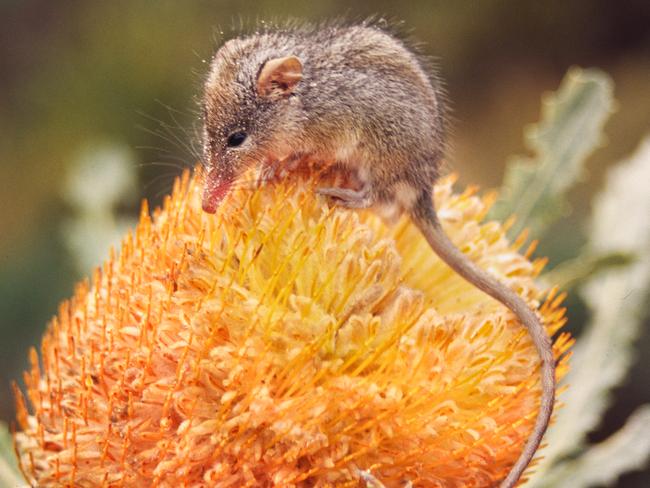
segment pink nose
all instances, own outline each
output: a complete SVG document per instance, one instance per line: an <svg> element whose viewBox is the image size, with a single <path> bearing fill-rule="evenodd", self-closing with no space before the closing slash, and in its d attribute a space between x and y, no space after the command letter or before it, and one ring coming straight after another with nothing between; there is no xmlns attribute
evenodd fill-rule
<svg viewBox="0 0 650 488"><path fill-rule="evenodd" d="M224 199L230 189L232 182L218 177L217 181L210 181L210 177L208 177L203 194L202 201L202 208L206 213L214 214L222 200Z"/></svg>

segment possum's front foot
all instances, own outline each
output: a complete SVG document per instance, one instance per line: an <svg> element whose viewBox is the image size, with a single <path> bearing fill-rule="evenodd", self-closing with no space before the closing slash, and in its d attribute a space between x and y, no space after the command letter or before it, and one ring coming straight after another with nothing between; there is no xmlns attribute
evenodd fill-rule
<svg viewBox="0 0 650 488"><path fill-rule="evenodd" d="M330 187L332 188L317 188L317 193L334 199L337 205L352 209L363 209L371 207L373 203L370 192L366 189L360 190L356 190L345 188Z"/></svg>

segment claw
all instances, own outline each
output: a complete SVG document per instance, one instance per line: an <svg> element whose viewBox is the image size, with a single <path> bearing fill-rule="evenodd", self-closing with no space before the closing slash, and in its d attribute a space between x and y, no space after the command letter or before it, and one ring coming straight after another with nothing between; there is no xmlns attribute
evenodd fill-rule
<svg viewBox="0 0 650 488"><path fill-rule="evenodd" d="M362 209L371 207L373 202L368 191L360 191L343 188L331 187L333 188L320 188L316 190L318 194L332 198L336 200L336 203L344 207L354 209Z"/></svg>

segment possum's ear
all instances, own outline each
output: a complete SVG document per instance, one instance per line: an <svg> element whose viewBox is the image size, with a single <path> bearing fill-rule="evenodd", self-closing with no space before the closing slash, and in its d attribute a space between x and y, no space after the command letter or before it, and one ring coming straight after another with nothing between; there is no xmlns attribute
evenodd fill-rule
<svg viewBox="0 0 650 488"><path fill-rule="evenodd" d="M260 96L265 97L279 98L290 95L295 89L297 85L302 79L302 62L295 56L288 56L268 60L261 68L257 80L257 91Z"/></svg>

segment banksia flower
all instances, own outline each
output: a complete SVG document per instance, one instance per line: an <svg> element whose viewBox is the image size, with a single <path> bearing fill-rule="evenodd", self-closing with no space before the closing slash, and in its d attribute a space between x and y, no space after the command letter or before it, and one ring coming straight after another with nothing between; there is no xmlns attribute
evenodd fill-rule
<svg viewBox="0 0 650 488"><path fill-rule="evenodd" d="M363 486L369 474L387 486L489 486L504 477L519 454L535 420L539 396L537 354L525 330L504 307L458 277L436 257L407 217L388 227L371 212L356 212L332 206L316 194L308 181L287 180L251 191L233 190L216 217L200 211L200 181L185 174L161 209L150 218L145 205L137 228L88 283L81 284L51 322L25 376L27 400L16 387L19 429L14 440L24 474L34 486L190 486ZM469 257L507 283L538 310L551 334L565 323L560 297L552 290L543 295L534 280L545 262L517 252L525 238L509 243L499 222L481 223L492 199L453 193L450 177L436 187L435 198L445 230ZM560 333L554 347L560 376L566 372L566 352L572 340Z"/></svg>

